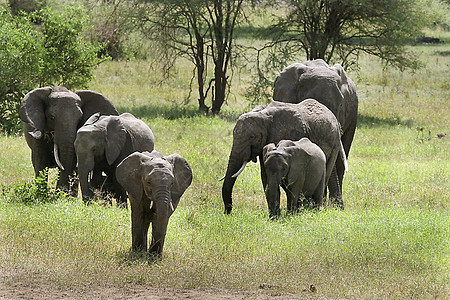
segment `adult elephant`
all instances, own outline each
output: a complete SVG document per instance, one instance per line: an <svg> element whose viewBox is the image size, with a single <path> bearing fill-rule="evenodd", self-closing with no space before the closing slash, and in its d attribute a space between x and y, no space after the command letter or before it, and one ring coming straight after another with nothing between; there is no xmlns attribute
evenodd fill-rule
<svg viewBox="0 0 450 300"><path fill-rule="evenodd" d="M275 80L273 95L273 100L290 103L299 103L305 99L312 98L323 104L334 113L341 125L342 133L341 139L347 159L354 136L357 122L358 100L357 92L355 83L349 78L343 68L338 64L330 67L326 62L321 59L309 61L302 63L295 63L285 68ZM345 171L344 162L338 157L336 168L332 176L338 176L339 190L336 192L342 194L342 182ZM333 187L329 187L330 191L330 195L336 193L332 191ZM343 207L343 203L338 201L338 205Z"/></svg>
<svg viewBox="0 0 450 300"><path fill-rule="evenodd" d="M299 140L305 136L322 149L327 159L326 170L326 183L330 177L331 172L335 163L341 146L340 141L340 125L333 113L327 107L313 99L308 99L298 104L272 102L265 108L260 106L248 113L241 115L238 119L233 131L233 143L230 155L222 189L222 195L225 207L225 213L229 214L232 209L232 190L237 177L249 161L256 161L259 156L263 186L267 186L267 177L261 155L264 146L270 143L277 143L283 139L292 140ZM337 185L337 177L333 184Z"/></svg>
<svg viewBox="0 0 450 300"><path fill-rule="evenodd" d="M115 174L115 170L118 164L127 156L136 151L142 152L147 151L151 152L154 148L154 135L150 128L142 121L136 118L131 113L125 113L118 116L102 116L95 114L89 118L83 126L78 130L76 139L74 144L78 162L78 170L81 188L84 201L89 201L93 196L93 189L101 187L104 181L102 173L106 174L109 181L112 194L120 205L126 205L127 198L125 190L117 182ZM92 178L90 175L92 170Z"/></svg>
<svg viewBox="0 0 450 300"><path fill-rule="evenodd" d="M127 191L130 199L131 207L132 237L132 246L133 250L142 251L147 251L147 239L149 226L152 222L152 237L149 252L159 256L162 254L169 218L177 207L181 197L192 181L192 171L187 161L177 153L165 156L155 150L151 152L135 152L127 157L117 166L116 175L119 182Z"/></svg>
<svg viewBox="0 0 450 300"><path fill-rule="evenodd" d="M76 158L74 146L77 130L90 116L97 112L106 115L119 115L112 102L100 93L87 90L70 91L64 87L44 87L35 89L26 94L21 103L19 114L24 124L24 130L26 142L31 149L33 168L37 177L44 168L59 167L60 171L57 187L76 197L78 181L70 188L70 179L76 168Z"/></svg>

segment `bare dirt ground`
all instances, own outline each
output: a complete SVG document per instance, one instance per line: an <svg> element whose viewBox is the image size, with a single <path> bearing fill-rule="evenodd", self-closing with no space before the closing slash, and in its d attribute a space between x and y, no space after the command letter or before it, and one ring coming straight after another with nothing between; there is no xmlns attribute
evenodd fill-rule
<svg viewBox="0 0 450 300"><path fill-rule="evenodd" d="M129 299L134 300L138 299L165 300L179 299L218 300L227 299L236 300L240 299L261 300L269 299L273 300L292 299L315 299L310 291L305 291L300 295L272 295L263 289L259 292L239 292L217 289L202 290L192 289L186 290L167 288L155 288L136 285L123 287L107 286L99 284L94 284L77 288L63 288L36 275L30 274L20 274L20 272L10 271L0 268L0 299L46 299L50 300L59 299Z"/></svg>

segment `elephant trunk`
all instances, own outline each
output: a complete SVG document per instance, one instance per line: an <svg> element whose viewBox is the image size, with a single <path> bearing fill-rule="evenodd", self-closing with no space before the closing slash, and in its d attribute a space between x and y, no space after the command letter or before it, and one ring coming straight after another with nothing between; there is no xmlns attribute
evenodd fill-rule
<svg viewBox="0 0 450 300"><path fill-rule="evenodd" d="M271 179L266 186L265 189L266 198L268 206L270 219L274 219L278 217L280 214L280 191L279 184L281 184L274 179Z"/></svg>
<svg viewBox="0 0 450 300"><path fill-rule="evenodd" d="M156 213L154 218L152 222L152 239L149 251L152 254L159 256L162 254L169 218L173 211L173 206L171 202L170 192L167 186L156 188L152 193L152 198L155 199L154 202Z"/></svg>
<svg viewBox="0 0 450 300"><path fill-rule="evenodd" d="M227 169L222 188L222 196L224 204L224 214L230 214L232 209L232 190L236 181L237 176L233 175L237 174L241 167L245 162L238 159L234 159L231 153L229 160Z"/></svg>
<svg viewBox="0 0 450 300"><path fill-rule="evenodd" d="M54 153L55 160L57 156L59 161L60 167L60 174L58 182L57 187L67 192L71 191L70 190L70 182L69 178L71 177L76 165L76 157L75 153L74 144L76 133L76 126L74 126L74 129L66 131L63 133L59 133L55 131L55 135L54 142L56 146L53 148L59 153Z"/></svg>

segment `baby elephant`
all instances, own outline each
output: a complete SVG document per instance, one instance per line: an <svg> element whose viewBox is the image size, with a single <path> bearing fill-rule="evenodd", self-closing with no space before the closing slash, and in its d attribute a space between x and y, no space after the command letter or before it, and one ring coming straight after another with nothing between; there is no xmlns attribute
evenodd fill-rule
<svg viewBox="0 0 450 300"><path fill-rule="evenodd" d="M128 193L131 205L132 243L133 250L142 251L147 251L147 236L150 223L152 223L152 238L149 252L158 256L162 254L167 227L170 216L176 208L182 195L192 182L192 171L187 161L177 153L165 156L155 150L151 152L135 152L123 160L117 167L116 172L117 180L125 189Z"/></svg>
<svg viewBox="0 0 450 300"><path fill-rule="evenodd" d="M280 191L279 186L282 186L286 193L287 197L287 207L288 211L297 211L299 198L301 192L307 198L313 197L315 207L321 206L326 184L325 180L326 170L326 157L320 147L313 143L307 138L303 138L298 141L282 140L276 145L273 143L266 145L263 149L263 160L265 171L267 175L267 181L264 187L269 210L270 217L273 218L279 215L280 211Z"/></svg>

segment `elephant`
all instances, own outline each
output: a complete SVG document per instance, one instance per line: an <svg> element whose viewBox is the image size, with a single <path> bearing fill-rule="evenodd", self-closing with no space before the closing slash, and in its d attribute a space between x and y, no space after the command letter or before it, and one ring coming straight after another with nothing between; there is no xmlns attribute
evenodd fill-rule
<svg viewBox="0 0 450 300"><path fill-rule="evenodd" d="M306 99L313 98L323 104L334 113L341 125L342 134L341 138L347 159L349 153L356 129L358 106L358 97L355 83L349 78L341 65L337 64L330 67L326 62L321 59L309 61L302 63L295 63L285 68L276 79L274 85L273 100L290 103L298 103ZM342 186L345 170L343 161L339 156L332 176L337 176L339 184L340 194L342 193ZM338 203L339 206L343 207L343 203Z"/></svg>
<svg viewBox="0 0 450 300"><path fill-rule="evenodd" d="M25 95L20 105L19 115L24 124L24 133L27 144L31 148L32 162L36 178L44 168L59 167L60 172L57 187L62 190L69 192L71 196L76 196L78 191L78 182L70 180L76 169L76 158L74 144L78 128L82 126L90 116L97 112L103 115L118 115L116 108L110 100L101 94L90 90L80 90L73 92L62 86L36 88Z"/></svg>
<svg viewBox="0 0 450 300"><path fill-rule="evenodd" d="M250 161L256 162L259 157L263 187L267 185L267 177L262 158L263 147L270 143L277 143L284 139L297 140L306 137L319 146L325 154L327 160L326 167L326 182L328 182L340 148L340 125L333 113L324 105L313 99L307 99L298 104L286 103L274 101L265 107L259 106L252 111L241 115L238 119L233 131L233 142L226 173L223 179L222 194L226 215L232 212L232 190L237 177L244 169L246 164ZM276 215L278 211L272 211L270 215ZM337 177L333 185L338 186Z"/></svg>
<svg viewBox="0 0 450 300"><path fill-rule="evenodd" d="M107 179L118 204L126 207L127 199L126 192L116 179L115 170L118 164L127 156L136 151L142 152L147 151L151 152L154 148L154 136L152 130L142 121L136 118L131 113L124 113L118 116L101 116L97 113L90 117L82 127L78 129L76 138L74 143L78 164L78 170L81 189L84 201L87 202L93 197L93 189L101 187L104 183L102 173L107 174ZM92 170L92 177L89 175Z"/></svg>
<svg viewBox="0 0 450 300"><path fill-rule="evenodd" d="M299 198L301 194L307 199L312 198L313 202L313 207L320 207L324 196L326 172L326 159L325 155L319 146L311 142L308 138L304 137L297 141L286 140L282 140L277 144L271 143L263 147L263 153L262 157L267 177L267 181L264 189L269 209L275 215L279 215L280 199L280 185L285 190L287 198L287 208L288 212L295 212L298 208ZM341 146L341 154L343 154L343 149Z"/></svg>
<svg viewBox="0 0 450 300"><path fill-rule="evenodd" d="M155 150L151 152L134 152L124 159L116 168L116 176L118 181L125 189L128 193L131 206L132 249L136 251L147 251L147 236L150 223L152 223L152 237L149 249L149 253L156 256L161 256L163 249L169 218L177 207L181 197L185 191L190 186L193 177L191 168L187 161L177 153L165 156Z"/></svg>

